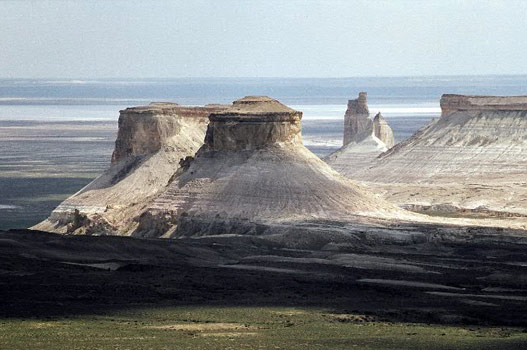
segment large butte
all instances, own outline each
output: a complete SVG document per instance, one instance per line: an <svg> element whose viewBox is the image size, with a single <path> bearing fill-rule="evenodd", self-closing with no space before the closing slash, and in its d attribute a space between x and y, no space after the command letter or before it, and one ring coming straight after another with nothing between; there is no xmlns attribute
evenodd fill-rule
<svg viewBox="0 0 527 350"><path fill-rule="evenodd" d="M350 180L343 177L303 146L301 134L301 112L292 109L271 98L262 96L249 96L233 102L231 108L211 114L204 144L190 162L187 168L178 172L169 186L149 207L139 219L139 224L134 236L169 237L207 235L224 233L255 234L277 230L276 226L290 227L308 222L335 220L346 222L355 220L359 217L392 218L409 218L409 214L362 189Z"/></svg>
<svg viewBox="0 0 527 350"><path fill-rule="evenodd" d="M60 233L79 234L105 234L128 235L137 227L133 218L143 212L146 205L165 188L171 178L180 166L180 160L195 153L203 143L209 115L229 106L209 105L201 107L182 106L174 103L153 103L146 106L128 108L120 112L118 133L110 167L85 187L61 203L51 214L49 218L33 227L35 229Z"/></svg>

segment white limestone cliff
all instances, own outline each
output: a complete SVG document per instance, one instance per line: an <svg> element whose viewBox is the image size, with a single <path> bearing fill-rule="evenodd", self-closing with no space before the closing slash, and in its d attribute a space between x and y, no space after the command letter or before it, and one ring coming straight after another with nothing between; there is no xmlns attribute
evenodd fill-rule
<svg viewBox="0 0 527 350"><path fill-rule="evenodd" d="M201 107L188 107L170 103L155 103L147 106L128 108L120 112L118 134L112 158L111 167L78 192L64 201L53 211L48 219L34 226L34 229L63 233L124 234L134 227L133 217L139 213L150 199L163 190L176 170L180 167L183 159L194 154L202 145L210 113L226 108L216 105Z"/></svg>
<svg viewBox="0 0 527 350"><path fill-rule="evenodd" d="M233 102L233 108L211 115L204 146L199 150L187 169L176 177L163 193L155 199L139 220L140 224L134 236L162 236L166 237L221 233L256 234L271 225L294 225L305 221L337 219L350 222L355 217L390 218L409 218L413 216L369 193L340 175L303 146L301 136L301 112L293 110L268 97L251 96Z"/></svg>
<svg viewBox="0 0 527 350"><path fill-rule="evenodd" d="M368 187L374 188L391 201L407 208L444 214L455 211L461 215L507 217L515 217L526 222L527 210L527 96L506 97L498 96L468 96L447 94L441 97L442 116L421 129L409 139L398 144L364 167L341 172L353 179L367 182Z"/></svg>

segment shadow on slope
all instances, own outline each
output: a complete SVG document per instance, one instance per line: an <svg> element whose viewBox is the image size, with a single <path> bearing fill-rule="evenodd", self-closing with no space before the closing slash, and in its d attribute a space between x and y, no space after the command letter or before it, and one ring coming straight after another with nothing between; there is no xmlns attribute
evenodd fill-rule
<svg viewBox="0 0 527 350"><path fill-rule="evenodd" d="M358 244L327 245L322 249L291 249L262 238L233 236L172 240L151 240L117 237L64 236L35 231L14 230L0 233L0 255L3 261L0 270L0 316L6 318L68 316L107 313L118 310L145 307L162 308L168 306L198 305L211 306L296 306L325 308L340 313L360 313L374 316L381 320L434 323L454 323L526 326L527 322L527 255L523 245L510 243L462 244L423 243L407 245L378 245Z"/></svg>

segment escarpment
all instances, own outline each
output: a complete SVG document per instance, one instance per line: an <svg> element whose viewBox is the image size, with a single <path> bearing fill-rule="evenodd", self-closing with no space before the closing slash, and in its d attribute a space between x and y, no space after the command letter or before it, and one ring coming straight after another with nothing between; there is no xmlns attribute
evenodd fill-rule
<svg viewBox="0 0 527 350"><path fill-rule="evenodd" d="M122 111L118 136L110 168L94 181L59 205L48 219L34 227L42 230L73 234L96 234L129 235L137 237L198 237L204 235L260 235L296 246L319 240L356 244L385 241L408 242L427 239L426 230L414 226L440 223L478 225L483 223L429 217L404 210L375 194L382 186L375 187L372 192L364 185L344 177L303 146L301 130L302 113L265 96L248 96L226 106L182 107L172 104L159 104Z"/></svg>
<svg viewBox="0 0 527 350"><path fill-rule="evenodd" d="M527 111L527 96L491 96L469 95L444 94L441 98L440 103L442 111L442 117L456 112L465 111Z"/></svg>
<svg viewBox="0 0 527 350"><path fill-rule="evenodd" d="M186 148L186 143L180 138L184 135L192 139L200 139L206 127L210 113L224 109L226 106L216 105L209 105L202 107L196 107L182 106L175 103L152 103L146 106L128 108L121 112L117 139L112 157L112 165L128 157L136 157L147 156L163 149L173 148L177 150Z"/></svg>
<svg viewBox="0 0 527 350"><path fill-rule="evenodd" d="M527 169L527 97L503 97L444 95L441 99L442 116L423 128L409 139L403 142L381 156L376 164L359 176L364 177L368 172L373 179L394 182L404 181L413 182L440 182L473 180L486 181L500 181L505 177L509 179L523 177ZM395 172L387 170L396 168L402 170Z"/></svg>
<svg viewBox="0 0 527 350"><path fill-rule="evenodd" d="M133 235L152 237L169 237L211 235L220 233L243 234L262 234L272 227L275 233L280 231L278 227L291 229L308 221L333 220L348 222L358 217L384 218L405 217L410 218L410 214L369 193L340 175L303 146L301 135L301 112L295 111L268 97L251 96L235 101L228 110L211 114L204 145L199 150L187 169L176 177L166 190L153 201L138 220L140 224Z"/></svg>
<svg viewBox="0 0 527 350"><path fill-rule="evenodd" d="M223 234L227 233L260 234L281 225L289 230L307 221L334 220L341 222L359 221L366 217L372 220L409 217L413 215L369 193L340 175L303 146L301 132L301 112L292 109L271 98L260 96L250 96L236 101L229 106L182 107L175 104L154 104L149 106L130 108L121 112L118 134L111 167L94 181L59 205L48 219L34 227L41 230L77 234L110 234L146 237L169 237Z"/></svg>
<svg viewBox="0 0 527 350"><path fill-rule="evenodd" d="M357 172L370 166L374 161L377 156L394 146L394 137L393 132L387 122L382 116L380 112L372 119L370 116L367 100L367 94L361 91L358 98L353 100L349 100L344 119L344 126L343 147L324 158L327 163L342 174L346 176L352 176Z"/></svg>
<svg viewBox="0 0 527 350"><path fill-rule="evenodd" d="M184 158L193 155L203 143L209 115L227 108L220 105L212 105L201 107L189 107L171 103L154 103L147 106L128 108L120 112L118 134L109 169L78 192L60 204L44 222L38 224L32 228L55 232L105 234L125 234L134 229L133 219L154 196L164 189Z"/></svg>
<svg viewBox="0 0 527 350"><path fill-rule="evenodd" d="M397 145L367 166L349 173L350 178L369 182L390 200L406 207L441 212L447 212L458 209L468 211L474 215L489 213L500 216L508 216L527 215L527 96L508 97L490 96L443 95L441 101L442 115L407 140Z"/></svg>

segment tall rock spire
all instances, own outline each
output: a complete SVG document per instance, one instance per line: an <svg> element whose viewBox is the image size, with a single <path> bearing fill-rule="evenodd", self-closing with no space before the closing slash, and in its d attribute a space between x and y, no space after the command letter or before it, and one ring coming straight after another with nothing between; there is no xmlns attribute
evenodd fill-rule
<svg viewBox="0 0 527 350"><path fill-rule="evenodd" d="M373 123L369 116L369 111L367 101L367 92L360 92L358 98L353 100L349 100L347 109L345 114L344 125L344 133L343 142L344 146L352 142L359 142L372 133Z"/></svg>
<svg viewBox="0 0 527 350"><path fill-rule="evenodd" d="M370 114L367 101L367 92L360 92L357 99L349 100L344 120L344 124L343 147L353 142L356 143L360 142L373 135L383 142L388 149L394 146L394 138L392 130L380 113L377 114L374 119L370 118Z"/></svg>

